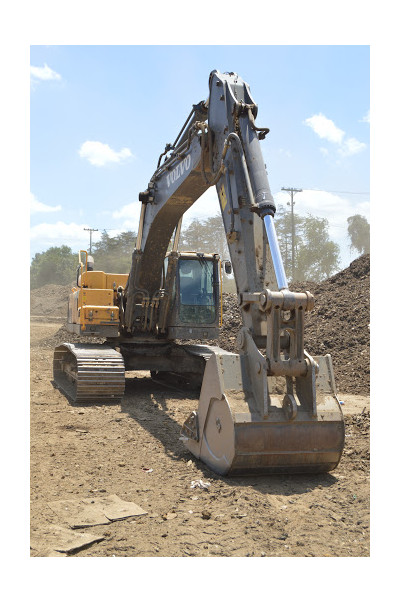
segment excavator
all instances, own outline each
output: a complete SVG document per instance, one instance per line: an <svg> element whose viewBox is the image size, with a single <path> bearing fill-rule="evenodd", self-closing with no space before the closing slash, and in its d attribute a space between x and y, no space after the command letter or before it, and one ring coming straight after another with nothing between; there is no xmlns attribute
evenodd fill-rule
<svg viewBox="0 0 400 602"><path fill-rule="evenodd" d="M344 444L344 420L337 394L331 355L312 357L304 348L304 313L313 310L314 298L310 292L293 292L289 289L274 224L275 204L271 193L260 144L270 130L255 126L258 108L245 81L236 73L223 73L215 70L210 73L208 99L193 106L174 143L166 145L146 190L138 194L141 210L136 245L129 274L110 274L94 270L91 258L86 251L80 251L77 283L69 297L67 329L71 332L86 337L103 337L106 343L63 343L54 350L53 372L55 384L74 402L94 402L121 401L124 395L126 370L148 370L154 378L181 378L202 383L197 407L182 424L180 438L187 449L217 474L226 476L276 474L319 473L333 470L339 464ZM233 268L243 325L237 337L237 354L198 341L216 340L221 322L221 258L216 253L178 252L183 214L212 186L216 187L231 260L224 263L227 272Z"/></svg>

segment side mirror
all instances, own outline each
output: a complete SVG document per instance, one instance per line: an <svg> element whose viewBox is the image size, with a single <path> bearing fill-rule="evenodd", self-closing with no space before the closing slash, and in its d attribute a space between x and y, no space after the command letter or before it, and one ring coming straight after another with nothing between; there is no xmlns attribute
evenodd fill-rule
<svg viewBox="0 0 400 602"><path fill-rule="evenodd" d="M224 263L224 269L226 274L231 274L232 272L232 266L230 261L228 260L226 260L222 263Z"/></svg>

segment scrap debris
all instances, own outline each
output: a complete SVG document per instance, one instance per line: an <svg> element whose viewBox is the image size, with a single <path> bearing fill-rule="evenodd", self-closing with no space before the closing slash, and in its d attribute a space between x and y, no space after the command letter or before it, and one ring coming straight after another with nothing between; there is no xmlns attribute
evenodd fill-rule
<svg viewBox="0 0 400 602"><path fill-rule="evenodd" d="M31 541L31 548L38 551L45 546L46 548L45 556L52 556L54 552L65 553L70 553L75 552L94 543L103 541L106 537L91 534L86 532L82 533L59 525L51 524L47 526L45 531L33 535Z"/></svg>
<svg viewBox="0 0 400 602"><path fill-rule="evenodd" d="M73 529L107 524L113 521L135 516L141 516L148 513L133 502L122 501L117 495L111 495L106 497L87 498L79 500L62 500L49 503L50 508Z"/></svg>
<svg viewBox="0 0 400 602"><path fill-rule="evenodd" d="M200 479L198 480L191 481L191 483L190 488L194 488L207 489L209 488L211 484L209 482L205 482Z"/></svg>

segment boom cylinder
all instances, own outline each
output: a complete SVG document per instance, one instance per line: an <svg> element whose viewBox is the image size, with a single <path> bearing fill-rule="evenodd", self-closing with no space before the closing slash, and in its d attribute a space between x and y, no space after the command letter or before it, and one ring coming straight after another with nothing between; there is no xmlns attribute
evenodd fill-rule
<svg viewBox="0 0 400 602"><path fill-rule="evenodd" d="M273 264L279 290L288 289L288 285L278 242L274 223L272 215L268 214L263 217L271 253Z"/></svg>

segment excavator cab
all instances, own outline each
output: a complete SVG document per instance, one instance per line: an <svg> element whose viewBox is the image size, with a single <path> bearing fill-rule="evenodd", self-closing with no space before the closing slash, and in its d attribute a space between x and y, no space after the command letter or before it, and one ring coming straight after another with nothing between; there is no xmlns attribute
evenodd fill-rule
<svg viewBox="0 0 400 602"><path fill-rule="evenodd" d="M175 279L172 288L172 310L168 334L168 338L195 339L208 339L217 337L221 319L220 264L219 256L215 254L191 253L178 253L178 260L170 256L165 259L167 263L171 258L176 266Z"/></svg>

